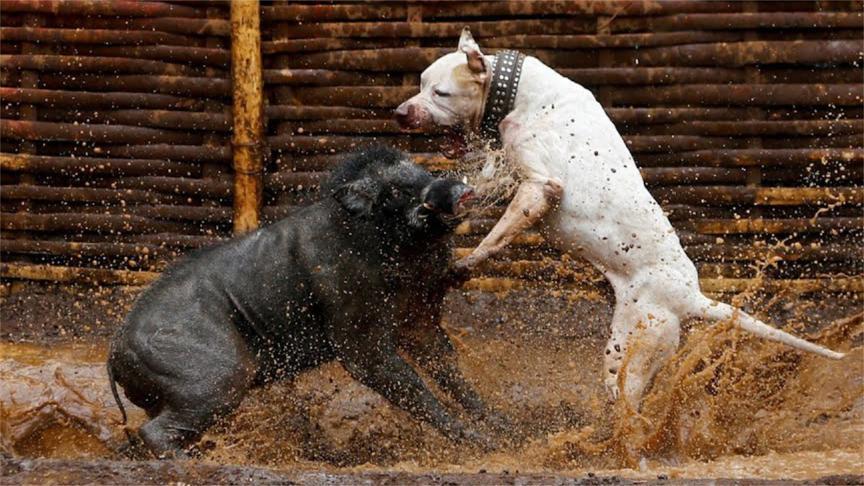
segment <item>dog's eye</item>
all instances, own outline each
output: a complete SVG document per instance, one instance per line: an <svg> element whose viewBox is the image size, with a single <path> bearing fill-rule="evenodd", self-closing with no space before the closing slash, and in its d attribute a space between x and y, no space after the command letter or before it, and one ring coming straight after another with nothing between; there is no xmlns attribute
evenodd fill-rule
<svg viewBox="0 0 864 486"><path fill-rule="evenodd" d="M442 97L448 97L452 94L439 89L435 89L434 92L435 95Z"/></svg>

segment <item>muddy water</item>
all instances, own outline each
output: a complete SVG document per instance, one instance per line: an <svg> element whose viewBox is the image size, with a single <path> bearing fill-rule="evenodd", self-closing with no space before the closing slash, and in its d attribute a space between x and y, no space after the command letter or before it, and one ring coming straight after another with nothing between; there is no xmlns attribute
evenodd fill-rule
<svg viewBox="0 0 864 486"><path fill-rule="evenodd" d="M850 353L843 361L831 361L760 341L723 325L708 327L694 322L682 349L659 375L640 414L616 409L606 400L599 373L606 302L566 302L589 331L524 321L509 315L504 306L494 312L502 319L457 319L452 311L448 323L461 357L463 369L484 397L516 421L516 438L501 451L489 454L451 444L432 428L415 422L349 377L334 363L300 376L296 380L253 392L236 414L207 433L202 442L200 464L235 464L295 471L426 473L528 472L578 475L586 472L640 478L749 477L803 479L838 474L864 475L864 358L861 316L833 320L810 337L821 343ZM122 459L112 450L126 441L104 372L105 342L92 345L0 345L2 384L0 388L0 427L3 451L18 457ZM803 318L813 307L800 305L783 314L784 319L812 328ZM144 420L142 412L132 410L132 430ZM633 452L642 461L628 462Z"/></svg>

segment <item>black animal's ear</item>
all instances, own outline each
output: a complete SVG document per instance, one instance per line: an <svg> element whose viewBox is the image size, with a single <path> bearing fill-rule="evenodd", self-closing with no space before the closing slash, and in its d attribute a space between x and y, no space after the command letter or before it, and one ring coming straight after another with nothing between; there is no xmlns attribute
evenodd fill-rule
<svg viewBox="0 0 864 486"><path fill-rule="evenodd" d="M335 189L333 196L347 210L351 213L357 215L365 215L371 213L374 203L377 198L380 189L378 184L370 178L366 177L361 179L342 184Z"/></svg>

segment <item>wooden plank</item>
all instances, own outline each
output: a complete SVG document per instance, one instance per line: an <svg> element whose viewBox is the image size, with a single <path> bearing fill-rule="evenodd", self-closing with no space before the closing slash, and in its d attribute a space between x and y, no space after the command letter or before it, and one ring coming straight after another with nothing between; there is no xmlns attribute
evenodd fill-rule
<svg viewBox="0 0 864 486"><path fill-rule="evenodd" d="M253 230L259 226L263 186L262 176L263 170L263 120L264 112L259 4L257 1L231 0L231 46L233 93L233 165L235 174L233 191L234 201L234 233L239 234Z"/></svg>
<svg viewBox="0 0 864 486"><path fill-rule="evenodd" d="M130 285L135 286L146 285L156 280L160 274L155 272L102 269L45 265L29 265L9 263L0 263L0 277L7 279L17 279L71 283L118 285Z"/></svg>

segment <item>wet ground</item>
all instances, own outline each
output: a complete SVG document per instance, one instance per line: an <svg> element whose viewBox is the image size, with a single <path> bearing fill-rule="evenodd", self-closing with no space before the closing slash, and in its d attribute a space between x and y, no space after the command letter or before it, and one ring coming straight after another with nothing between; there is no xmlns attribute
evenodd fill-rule
<svg viewBox="0 0 864 486"><path fill-rule="evenodd" d="M693 322L680 352L660 374L638 418L609 404L600 379L601 349L607 337L611 301L607 292L555 293L522 290L506 293L454 292L448 297L446 323L459 351L462 368L486 399L516 422L513 442L490 454L452 444L428 426L416 422L352 379L335 363L251 394L236 414L207 433L194 461L129 461L114 451L127 441L107 385L103 364L107 340L136 294L128 289L107 289L29 287L3 298L0 374L5 377L0 392L0 445L8 458L3 465L3 483L244 482L443 484L605 483L636 480L662 483L687 478L754 478L856 484L864 478L864 358L860 301L851 297L782 295L738 297L737 302L760 316L818 342L850 353L843 361L832 361L763 342L722 325L709 327ZM641 463L632 465L621 454L622 447L640 451ZM143 412L132 410L131 431L144 420Z"/></svg>
<svg viewBox="0 0 864 486"><path fill-rule="evenodd" d="M667 485L685 482L689 485L721 486L726 485L750 486L811 485L856 485L861 483L858 475L831 475L806 480L772 479L688 479L684 481L666 478L636 479L588 473L576 476L567 474L475 473L343 472L293 472L251 467L243 467L184 462L155 461L141 462L48 460L12 460L5 463L2 473L5 481L22 484L264 484L270 483L308 485L432 485L449 486L463 484L486 486L538 484L559 485L606 485L610 484L639 485Z"/></svg>

